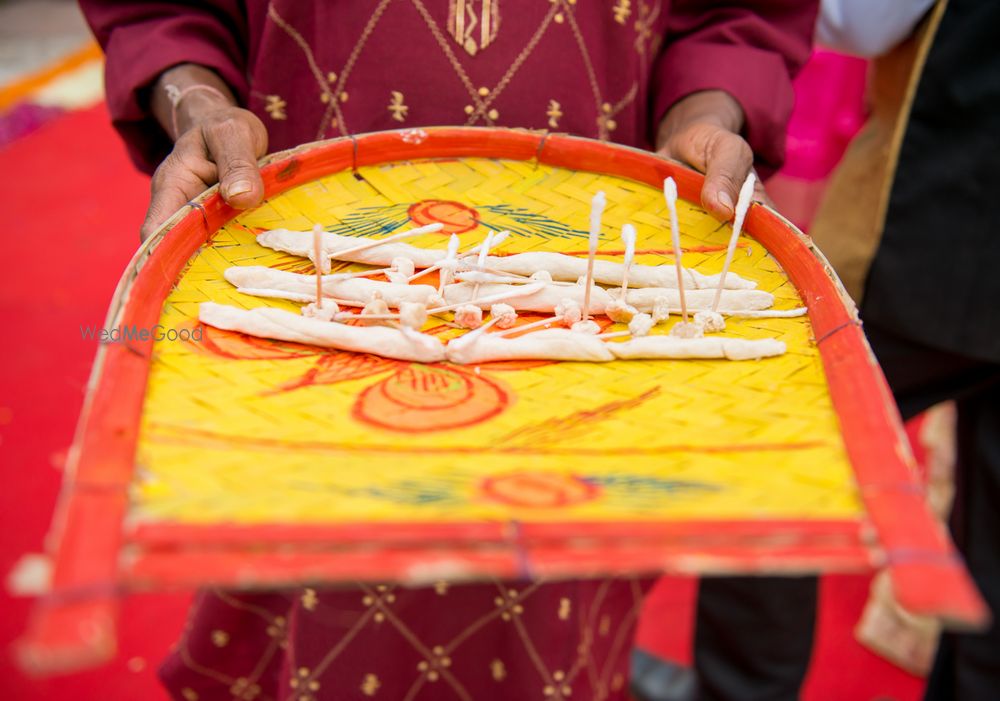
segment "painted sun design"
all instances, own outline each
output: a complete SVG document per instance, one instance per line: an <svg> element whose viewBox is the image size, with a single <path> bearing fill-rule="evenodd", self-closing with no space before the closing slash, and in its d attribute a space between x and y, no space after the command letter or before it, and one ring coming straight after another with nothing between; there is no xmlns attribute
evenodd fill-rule
<svg viewBox="0 0 1000 701"><path fill-rule="evenodd" d="M433 223L440 223L444 225L440 233L444 236L465 233L481 226L496 231L510 231L511 235L527 237L538 236L548 239L587 239L588 231L572 228L563 223L525 209L505 204L480 205L474 208L461 202L431 199L409 204L357 208L337 223L327 227L328 231L340 235L363 237L387 235L407 225L421 226Z"/></svg>

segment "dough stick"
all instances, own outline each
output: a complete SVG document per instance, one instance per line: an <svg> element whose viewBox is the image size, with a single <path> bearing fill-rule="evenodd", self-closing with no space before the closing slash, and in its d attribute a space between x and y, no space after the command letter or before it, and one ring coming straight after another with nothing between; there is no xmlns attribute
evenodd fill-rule
<svg viewBox="0 0 1000 701"><path fill-rule="evenodd" d="M590 227L587 270L585 282L585 294L582 315L583 320L589 320L591 289L593 282L594 264L600 233L602 215L606 204L606 197L604 191L600 191L593 197L590 218Z"/></svg>
<svg viewBox="0 0 1000 701"><path fill-rule="evenodd" d="M494 238L494 232L489 231L486 237L481 245L479 250L477 264L480 268L484 266L492 243ZM475 283L472 292L470 303L475 303L477 299L481 283Z"/></svg>
<svg viewBox="0 0 1000 701"><path fill-rule="evenodd" d="M635 227L629 223L622 226L622 238L625 247L624 260L624 267L621 291L621 299L626 299L628 287L629 273L634 260L636 241L637 237Z"/></svg>
<svg viewBox="0 0 1000 701"><path fill-rule="evenodd" d="M455 233L450 237L445 260L440 263L410 277L408 282L411 282L426 274L435 270L441 270L438 291L439 296L443 295L444 288L449 281L451 276L454 272L453 265L457 263L457 253L460 242L459 238Z"/></svg>
<svg viewBox="0 0 1000 701"><path fill-rule="evenodd" d="M530 296L544 289L545 283L537 283L533 285L525 285L515 290L510 290L502 292L476 300L475 303L479 305L502 301L507 299ZM461 306L472 303L468 300L454 303L428 310L428 314L434 315L453 310Z"/></svg>
<svg viewBox="0 0 1000 701"><path fill-rule="evenodd" d="M362 251L396 241L424 234L438 231L443 227L443 223L435 223L398 233L382 239L370 240L357 246L335 252L335 256L339 258Z"/></svg>
<svg viewBox="0 0 1000 701"><path fill-rule="evenodd" d="M679 228L676 204L678 195L676 183L671 176L664 180L663 187L664 194L670 217L671 231L677 277L678 288L680 292L679 297L683 323L688 323L685 290L683 280L683 268L681 262L682 251L680 243ZM723 282L725 275L723 273Z"/></svg>
<svg viewBox="0 0 1000 701"><path fill-rule="evenodd" d="M722 292L725 285L726 277L734 255L736 245L743 226L744 220L750 206L756 180L755 174L751 171L742 186L737 201L732 233L727 249L727 253L712 306L713 313L718 310Z"/></svg>
<svg viewBox="0 0 1000 701"><path fill-rule="evenodd" d="M322 228L320 224L315 224L313 228L313 245L314 263L316 283L316 297L315 302L317 310L322 310L322 294L324 266L321 261L325 262L327 269L329 266L329 259L322 255Z"/></svg>
<svg viewBox="0 0 1000 701"><path fill-rule="evenodd" d="M538 320L525 324L496 332L496 335L501 336L506 336L512 334L532 330L541 327L547 327L553 324L561 321L561 317L555 316L550 318Z"/></svg>

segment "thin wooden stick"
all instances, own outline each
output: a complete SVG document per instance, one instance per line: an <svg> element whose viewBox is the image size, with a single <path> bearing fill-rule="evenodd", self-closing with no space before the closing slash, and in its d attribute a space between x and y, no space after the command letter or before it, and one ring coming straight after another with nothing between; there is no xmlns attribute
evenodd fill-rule
<svg viewBox="0 0 1000 701"><path fill-rule="evenodd" d="M494 237L494 231L489 231L480 248L477 261L477 265L480 267L484 266ZM474 303L478 297L478 295L481 283L474 283L471 302Z"/></svg>
<svg viewBox="0 0 1000 701"><path fill-rule="evenodd" d="M590 320L589 311L593 278L594 264L600 234L601 220L606 203L606 197L604 191L599 191L593 198L590 219L590 228L588 252L588 263L585 284L585 294L582 312L582 320Z"/></svg>
<svg viewBox="0 0 1000 701"><path fill-rule="evenodd" d="M391 235L383 239L370 240L356 246L342 250L332 252L327 255L341 260L345 256L373 248L388 243L400 240L438 231L445 226L441 223L433 223L425 226Z"/></svg>
<svg viewBox="0 0 1000 701"><path fill-rule="evenodd" d="M625 249L624 256L624 267L620 298L623 303L625 303L628 289L628 285L630 270L634 260L637 235L634 226L629 223L623 224L621 237L623 241Z"/></svg>
<svg viewBox="0 0 1000 701"><path fill-rule="evenodd" d="M542 327L547 327L562 320L561 317L555 316L550 318L539 320L518 326L516 326L496 332L495 335L500 336L506 336L518 332L531 330Z"/></svg>
<svg viewBox="0 0 1000 701"><path fill-rule="evenodd" d="M313 228L313 245L314 263L316 283L316 299L315 303L318 311L322 309L323 267L321 261L323 259L322 252L322 226L316 223Z"/></svg>
<svg viewBox="0 0 1000 701"><path fill-rule="evenodd" d="M738 239L742 230L746 215L751 204L756 178L754 173L750 172L742 186L737 201L732 233L728 246L726 256L712 305L712 311L717 312L726 279L733 257Z"/></svg>
<svg viewBox="0 0 1000 701"><path fill-rule="evenodd" d="M688 316L681 258L682 252L680 242L679 227L676 203L677 203L678 193L676 184L672 177L664 179L663 188L664 194L669 213L671 228L672 242L674 253L680 304L683 322L688 323Z"/></svg>
<svg viewBox="0 0 1000 701"><path fill-rule="evenodd" d="M544 288L544 283L537 283L534 285L526 285L518 289L499 293L485 297L474 302L470 300L458 302L428 310L428 315L433 315L452 310L464 305L471 304L478 306L485 304L490 304L512 298L528 296L534 294Z"/></svg>

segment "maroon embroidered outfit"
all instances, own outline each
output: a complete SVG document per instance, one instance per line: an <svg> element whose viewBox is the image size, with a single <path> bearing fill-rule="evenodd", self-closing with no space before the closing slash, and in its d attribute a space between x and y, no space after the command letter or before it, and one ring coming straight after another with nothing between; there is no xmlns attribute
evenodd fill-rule
<svg viewBox="0 0 1000 701"><path fill-rule="evenodd" d="M107 97L113 118L139 167L151 171L169 151L171 141L148 112L148 89L162 71L181 62L212 67L266 124L272 152L314 140L385 129L450 124L514 126L565 132L649 148L660 119L679 98L704 89L724 89L740 101L747 118L746 135L764 169L782 161L785 123L792 106L790 76L807 55L817 3L794 0L746 0L730 3L657 0L219 0L199 3L81 0L86 14L107 54ZM497 582L412 589L377 584L250 594L207 590L200 595L183 639L161 673L174 698L187 700L308 701L379 698L396 700L543 699L625 699L628 652L646 581L629 579L561 582Z"/></svg>

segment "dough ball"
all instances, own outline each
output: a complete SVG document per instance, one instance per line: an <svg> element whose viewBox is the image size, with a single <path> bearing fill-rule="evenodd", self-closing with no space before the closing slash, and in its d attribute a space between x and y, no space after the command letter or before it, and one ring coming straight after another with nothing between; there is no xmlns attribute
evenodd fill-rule
<svg viewBox="0 0 1000 701"><path fill-rule="evenodd" d="M694 323L700 325L705 333L716 333L725 330L726 326L725 321L722 315L716 312L708 311L695 312L693 319Z"/></svg>
<svg viewBox="0 0 1000 701"><path fill-rule="evenodd" d="M476 305L466 304L458 307L455 311L454 322L462 328L471 329L478 328L482 323L482 309Z"/></svg>
<svg viewBox="0 0 1000 701"><path fill-rule="evenodd" d="M571 325L571 330L575 332L595 335L601 332L601 328L594 320L581 320Z"/></svg>
<svg viewBox="0 0 1000 701"><path fill-rule="evenodd" d="M499 303L491 306L490 315L497 320L495 325L501 329L508 329L514 326L518 317L515 309L507 304Z"/></svg>
<svg viewBox="0 0 1000 701"><path fill-rule="evenodd" d="M692 322L684 322L682 321L675 324L670 330L669 335L676 338L691 339L700 338L704 336L704 332L701 326Z"/></svg>
<svg viewBox="0 0 1000 701"><path fill-rule="evenodd" d="M631 320L628 325L628 329L632 336L637 337L647 336L653 327L654 323L653 319L649 314L643 313L637 313Z"/></svg>
<svg viewBox="0 0 1000 701"><path fill-rule="evenodd" d="M307 304L302 308L301 312L303 316L325 321L333 321L334 317L340 310L338 305L333 300L323 300L321 307L317 307L315 302Z"/></svg>

